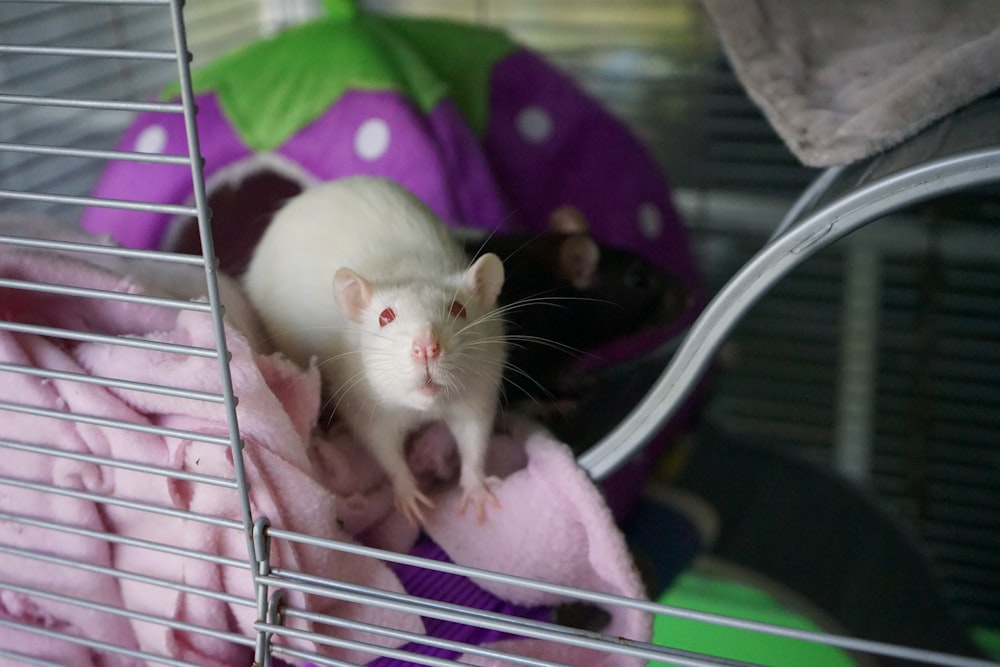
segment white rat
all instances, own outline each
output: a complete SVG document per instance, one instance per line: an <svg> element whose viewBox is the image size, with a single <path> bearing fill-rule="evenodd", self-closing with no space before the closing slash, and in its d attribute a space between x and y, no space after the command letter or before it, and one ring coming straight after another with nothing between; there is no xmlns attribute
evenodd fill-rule
<svg viewBox="0 0 1000 667"><path fill-rule="evenodd" d="M333 407L382 466L392 483L398 508L412 522L421 521L433 502L421 492L403 454L406 437L425 422L442 419L453 433L461 459L462 510L473 504L481 522L487 502L497 505L484 473L485 457L497 408L499 387L506 354L503 326L495 307L504 277L502 261L494 254L484 255L472 264L442 223L416 196L390 180L358 175L314 186L288 201L275 216L255 250L243 282L277 348L303 366L316 356Z"/></svg>

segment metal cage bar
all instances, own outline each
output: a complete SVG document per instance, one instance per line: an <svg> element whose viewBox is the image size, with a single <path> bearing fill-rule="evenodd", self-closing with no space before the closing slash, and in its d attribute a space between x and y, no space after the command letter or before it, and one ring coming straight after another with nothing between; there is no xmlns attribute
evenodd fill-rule
<svg viewBox="0 0 1000 667"><path fill-rule="evenodd" d="M238 520L25 479L2 477L0 487L43 494L149 516L149 522L162 517L243 533L247 554L243 562L204 551L114 534L18 513L2 513L2 519L30 528L158 554L246 571L247 583L253 584L252 572L257 568L249 494L243 467L241 439L233 391L212 247L198 140L181 1L174 0L68 0L75 5L145 6L167 12L160 21L171 28L173 49L166 51L129 48L96 48L65 45L0 44L0 57L33 58L42 63L51 58L173 65L180 88L180 103L165 103L114 98L96 99L87 94L21 94L4 89L0 101L8 109L62 108L83 113L77 133L82 140L88 115L153 111L183 115L187 132L188 155L159 155L61 144L44 139L55 124L38 123L31 142L28 134L4 138L0 153L23 156L27 159L71 158L85 160L124 160L172 165L188 168L197 194L192 205L166 206L140 201L114 201L63 193L7 189L0 190L0 201L71 206L97 206L195 217L202 232L204 253L200 257L19 236L0 236L0 244L12 247L154 262L204 268L208 303L77 287L70 285L11 279L0 280L0 288L41 296L109 301L200 313L212 320L215 342L212 348L158 343L126 337L87 333L63 326L1 322L0 329L8 332L217 359L221 390L214 393L7 363L0 365L1 372L117 390L134 391L204 402L224 411L229 430L226 436L108 417L53 410L5 400L0 410L91 427L107 428L229 447L235 474L230 478L105 457L9 439L0 442L0 450L146 474L155 479L217 488L238 496L243 519ZM259 595L244 599L207 588L74 560L38 550L3 545L0 552L37 565L111 576L127 581L253 608L260 606ZM21 586L5 580L0 589L188 632L259 650L260 638L220 632L211 628L80 599L34 586ZM190 663L54 630L20 624L21 631L155 664L186 665ZM47 664L45 660L3 647L3 655L31 664ZM64 3L43 1L34 4L51 4L56 10ZM6 627L18 626L17 621L3 621Z"/></svg>

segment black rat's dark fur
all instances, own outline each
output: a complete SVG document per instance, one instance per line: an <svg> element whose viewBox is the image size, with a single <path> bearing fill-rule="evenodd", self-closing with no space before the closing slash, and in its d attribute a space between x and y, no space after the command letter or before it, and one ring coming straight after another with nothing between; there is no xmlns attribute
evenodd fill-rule
<svg viewBox="0 0 1000 667"><path fill-rule="evenodd" d="M496 233L485 239L468 239L463 243L471 259L485 252L494 252L503 260L506 278L498 301L507 323L506 332L511 338L508 348L508 367L505 377L505 394L509 402L528 397L545 400L567 397L566 373L574 361L588 350L647 328L667 324L679 318L688 305L690 295L683 285L663 270L633 252L605 244L598 244L584 231L567 232L550 230L539 235ZM567 257L566 250L571 243L592 244L598 254L587 259ZM596 259L596 269L586 276L574 272L573 264L592 262Z"/></svg>

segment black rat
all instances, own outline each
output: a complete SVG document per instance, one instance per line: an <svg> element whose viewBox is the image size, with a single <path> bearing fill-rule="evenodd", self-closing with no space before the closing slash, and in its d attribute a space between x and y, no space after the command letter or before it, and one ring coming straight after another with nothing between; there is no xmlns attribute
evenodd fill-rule
<svg viewBox="0 0 1000 667"><path fill-rule="evenodd" d="M588 350L644 329L676 321L690 304L690 292L667 272L632 251L597 241L590 235L588 222L578 209L565 205L551 215L548 229L540 234L496 232L488 236L461 234L466 251L472 259L486 253L497 254L504 262L505 278L498 300L507 328L509 347L504 391L509 402L522 396L545 400L567 396L566 375L573 362Z"/></svg>

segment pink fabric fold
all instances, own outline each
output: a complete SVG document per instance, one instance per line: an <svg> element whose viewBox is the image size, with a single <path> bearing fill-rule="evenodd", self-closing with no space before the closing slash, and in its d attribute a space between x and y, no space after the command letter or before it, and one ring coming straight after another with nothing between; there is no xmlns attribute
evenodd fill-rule
<svg viewBox="0 0 1000 667"><path fill-rule="evenodd" d="M185 516L165 516L102 500L135 501L235 522L243 521L238 493L233 488L5 447L0 462L0 477L95 494L77 499L17 482L0 485L0 589L0 617L207 666L247 664L256 617L244 530ZM540 433L517 437L497 435L493 471L506 477L496 490L502 505L481 525L455 511L455 460L448 435L433 427L414 442L410 460L421 479L435 485L438 506L426 530L459 563L639 598L642 592L621 538L595 488L576 465L568 449ZM321 394L316 368L301 370L279 355L258 355L238 329L226 326L251 510L277 527L322 538L359 542L406 552L418 535L394 510L390 491L378 468L345 431L312 432ZM194 473L234 479L234 468L228 446L9 411L0 420L0 439L163 468L179 475ZM219 393L221 382L217 359L0 330L0 362ZM227 437L229 428L222 405L187 398L0 371L0 400L38 408ZM48 294L0 287L0 319L214 349L213 329L208 314L147 305ZM142 294L148 291L136 277L62 253L0 247L0 277ZM403 593L401 582L382 562L276 538L270 548L274 567ZM85 667L145 664L142 660L0 627L0 645L38 657ZM424 623L415 615L288 591L289 606L421 634ZM86 564L112 568L213 592L212 596L59 564L46 564L18 555L16 549L32 550ZM615 611L609 633L648 640L652 621L631 611ZM66 604L36 591L67 595L168 620L167 624ZM372 655L284 637L275 640L360 664ZM145 548L122 539L148 541L235 560L238 566ZM394 641L325 626L289 621L298 628L385 645ZM23 523L9 514L110 535L111 541ZM558 599L492 586L498 596L538 605ZM554 649L526 639L511 650L541 655ZM183 623L233 635L234 642L193 631ZM501 550L514 537L517 549ZM630 664L593 662L588 658L575 664ZM574 652L560 659L574 663Z"/></svg>
<svg viewBox="0 0 1000 667"><path fill-rule="evenodd" d="M253 586L247 567L247 544L243 530L84 499L67 498L40 490L6 489L0 499L2 511L234 559L239 567L44 529L36 529L5 521L1 542L16 547L39 550L75 561L107 566L253 601ZM266 516L281 527L330 538L346 538L337 525L332 491L317 477L305 447L318 406L319 379L314 369L304 372L278 356L254 356L244 337L230 328L228 340L251 502L255 515ZM71 595L247 638L252 637L256 609L250 605L63 566L40 567L29 559L2 554L0 569L10 583ZM234 489L41 454L6 451L0 467L7 476L241 522L239 496ZM227 479L235 478L228 446L8 412L0 423L0 436L9 440ZM10 363L220 393L220 371L216 359L4 332L0 333L0 359ZM165 395L4 373L0 375L1 400L47 409L221 436L229 434L222 405ZM211 322L205 313L2 289L0 307L3 319L210 348L215 346ZM247 647L183 630L29 596L3 605L2 614L22 620L40 618L70 633L207 665L228 665L246 662ZM139 294L144 290L126 277L66 255L32 251L0 251L0 276ZM403 592L397 578L380 563L311 546L274 541L272 563L286 569L338 577L395 592ZM299 608L419 632L423 624L414 616L289 592L289 603ZM134 659L83 649L68 662L75 665L142 664ZM58 643L32 640L20 633L0 638L0 642L44 655ZM305 650L318 650L312 642L298 642ZM364 655L346 652L346 659L364 660Z"/></svg>

